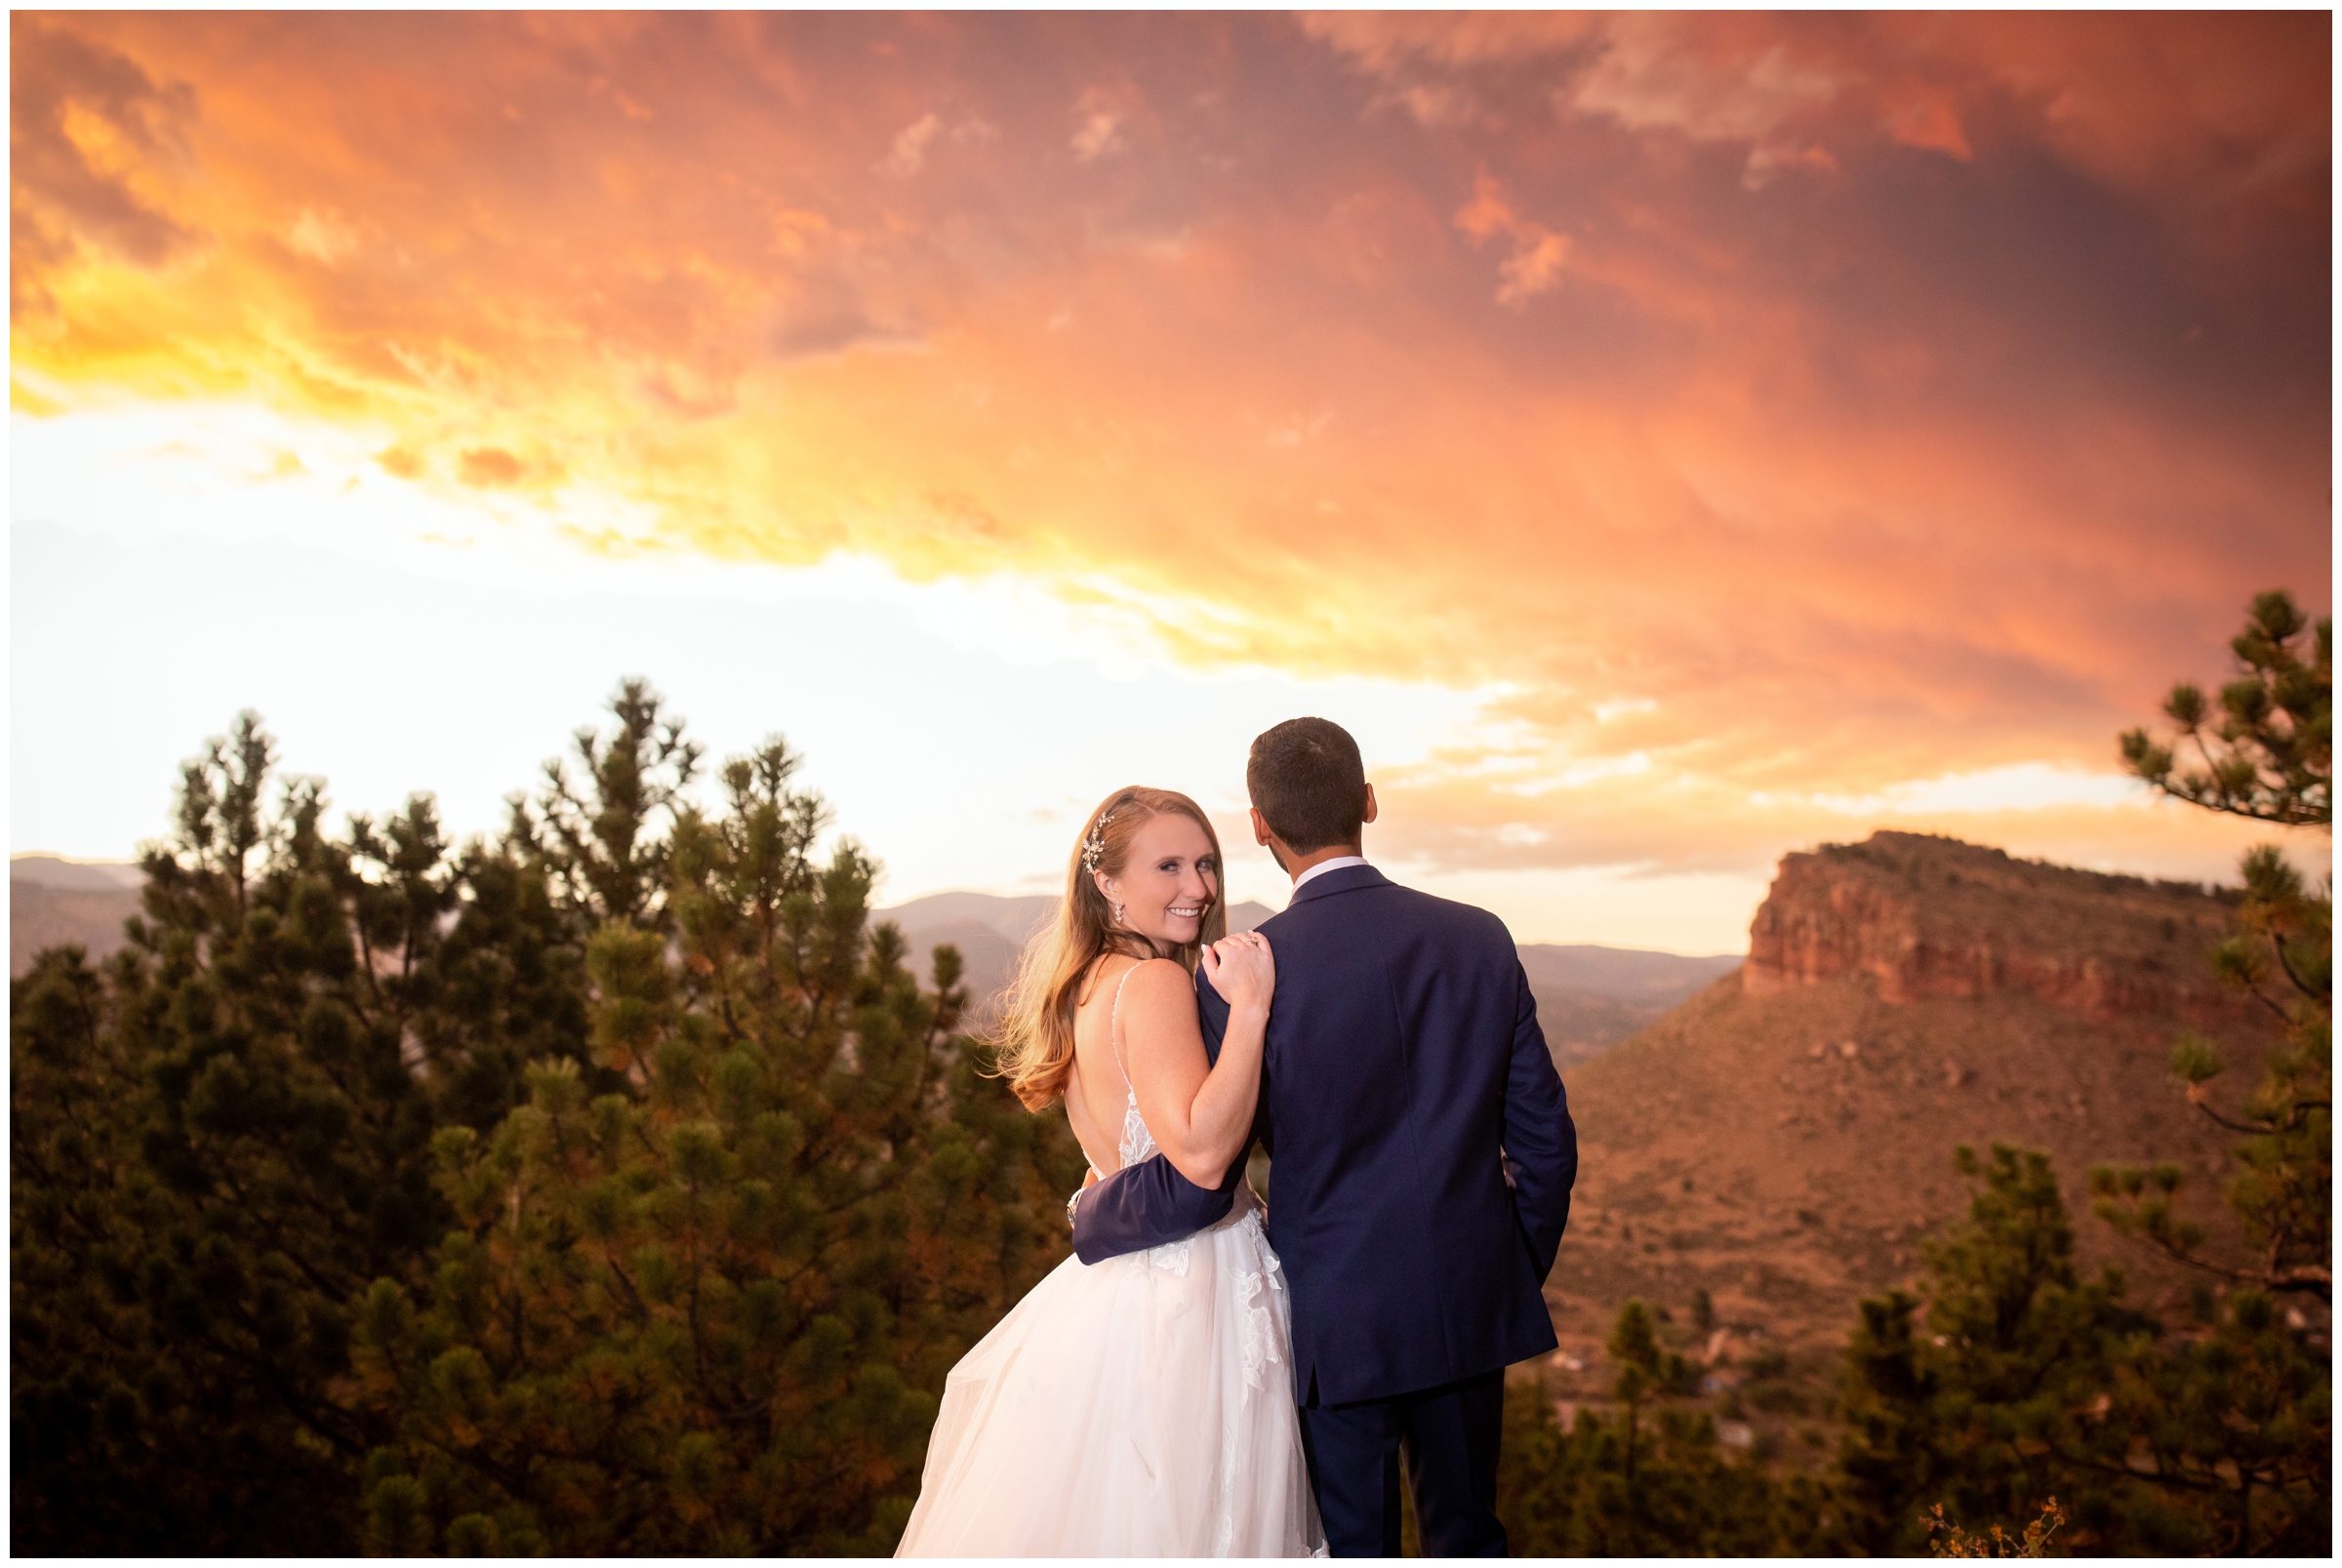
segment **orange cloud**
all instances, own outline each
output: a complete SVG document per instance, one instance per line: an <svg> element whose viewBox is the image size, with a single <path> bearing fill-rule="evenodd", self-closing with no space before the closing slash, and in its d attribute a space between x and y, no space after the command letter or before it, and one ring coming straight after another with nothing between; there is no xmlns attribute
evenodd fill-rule
<svg viewBox="0 0 2342 1568"><path fill-rule="evenodd" d="M527 471L521 462L508 452L494 447L462 452L458 462L458 472L463 483L477 488L508 486L517 483Z"/></svg>
<svg viewBox="0 0 2342 1568"><path fill-rule="evenodd" d="M77 398L244 398L364 427L385 472L422 485L607 495L657 520L663 542L733 558L810 562L841 549L880 556L913 579L1008 571L1128 606L1183 660L1488 686L1541 777L1638 756L1691 784L1655 817L1639 784L1568 796L1603 823L1554 853L1635 858L1664 826L1756 793L1851 792L2033 760L2108 767L2113 732L2148 713L2162 682L2204 667L2251 590L2283 582L2316 598L2330 575L2326 19L2321 16L1371 18L18 15L12 20L16 406L70 414ZM1474 823L1530 797L1426 785L1462 856ZM1806 822L1751 807L1732 850ZM1458 780L1515 753L1494 744L1443 763Z"/></svg>
<svg viewBox="0 0 2342 1568"><path fill-rule="evenodd" d="M1569 253L1570 240L1513 211L1500 184L1483 174L1478 177L1473 201L1456 215L1456 226L1478 244L1503 233L1512 240L1511 253L1500 265L1501 285L1495 293L1497 302L1518 309L1530 299L1557 285Z"/></svg>

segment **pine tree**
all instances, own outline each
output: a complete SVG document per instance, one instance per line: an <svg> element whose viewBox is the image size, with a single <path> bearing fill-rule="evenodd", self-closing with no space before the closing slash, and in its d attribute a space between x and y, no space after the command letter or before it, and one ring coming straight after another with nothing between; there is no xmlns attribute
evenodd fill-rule
<svg viewBox="0 0 2342 1568"><path fill-rule="evenodd" d="M2106 1550L2136 1544L2137 1529L2125 1517L2136 1497L2119 1466L2103 1467L2105 1400L2132 1342L2155 1331L2153 1321L2124 1305L2122 1277L2113 1269L2085 1279L2074 1263L2075 1237L2048 1155L1996 1145L1986 1157L1963 1146L1955 1157L1972 1191L1969 1220L1927 1248L1929 1274L1922 1298L1899 1290L1865 1302L1849 1347L1842 1402L1851 1429L1839 1456L1840 1544L1866 1554L1920 1555L1929 1538L1931 1504L1967 1529L2025 1528L2050 1497L2065 1499L2080 1528L2073 1541Z"/></svg>
<svg viewBox="0 0 2342 1568"><path fill-rule="evenodd" d="M2261 847L2245 855L2239 930L2214 951L2215 969L2228 985L2256 998L2286 1025L2284 1041L2270 1058L2262 1083L2235 1109L2224 1112L2212 1103L2211 1086L2227 1069L2216 1048L2193 1031L2182 1035L2171 1056L2172 1071L2199 1111L2214 1123L2246 1139L2237 1147L2241 1171L2227 1192L2247 1257L2241 1264L2205 1256L2208 1228L2179 1217L2173 1201L2182 1185L2178 1167L2104 1167L2091 1173L2098 1213L2118 1227L2195 1268L2262 1291L2313 1299L2331 1309L2330 895L2311 893L2302 875L2272 847Z"/></svg>
<svg viewBox="0 0 2342 1568"><path fill-rule="evenodd" d="M606 738L587 726L575 732L572 744L584 775L576 780L558 757L544 764L546 783L533 812L525 797L512 797L510 839L529 848L555 879L567 904L597 920L618 920L665 930L670 842L656 829L683 810L686 790L698 773L704 748L685 738L683 721L666 714L663 701L642 678L626 679L609 703L618 727Z"/></svg>
<svg viewBox="0 0 2342 1568"><path fill-rule="evenodd" d="M2209 1290L2200 1296L2204 1328L2139 1350L2126 1364L2107 1423L2109 1462L2152 1473L2168 1538L2200 1550L2325 1553L2330 1548L2331 1469L2330 1347L2311 1331L2331 1332L2331 886L2314 890L2274 845L2245 855L2238 928L2212 955L2218 977L2281 1021L2285 1033L2259 1085L2229 1110L2215 1106L2213 1088L2227 1066L2210 1042L2186 1032L2172 1049L2171 1072L2201 1114L2243 1139L2226 1197L2237 1224L2230 1236L2179 1216L2175 1201L2184 1184L2178 1166L2102 1167L2090 1173L2097 1213L2122 1232L2236 1288L2224 1304ZM2165 711L2199 747L2206 769L2172 781L2171 751L2134 730L2120 740L2125 762L2167 792L2211 810L2330 829L2330 618L2311 628L2284 593L2260 594L2233 647L2242 677L2222 690L2223 722L2208 743L2201 696L2187 683L2174 688Z"/></svg>
<svg viewBox="0 0 2342 1568"><path fill-rule="evenodd" d="M1712 1416L1676 1405L1697 1383L1683 1356L1664 1346L1655 1316L1640 1300L1623 1307L1609 1344L1619 1414L1608 1418L1583 1409L1565 1431L1533 1379L1508 1386L1497 1505L1514 1554L1527 1556L1653 1555L1759 1555L1798 1550L1824 1502L1817 1486L1802 1477L1777 1481L1756 1465L1725 1460Z"/></svg>
<svg viewBox="0 0 2342 1568"><path fill-rule="evenodd" d="M705 819L685 796L699 753L645 683L626 683L609 736L580 735L581 770L518 799L501 841L449 847L427 795L328 836L320 782L272 780L273 745L251 714L184 769L173 837L145 856L146 893L129 946L99 970L72 947L47 952L12 990L12 1546L65 1554L262 1554L728 1547L885 1550L907 1515L943 1374L1067 1244L1055 1209L1081 1170L1063 1118L1030 1118L976 1071L975 1048L957 1033L957 957L940 948L933 993L903 971L900 937L864 931L873 863L851 846L817 857L824 818L777 744L724 771L727 810Z"/></svg>
<svg viewBox="0 0 2342 1568"><path fill-rule="evenodd" d="M396 1426L397 1438L369 1462L367 1538L379 1549L547 1547L558 1552L887 1551L907 1520L945 1371L1066 1248L1053 1198L1078 1180L1079 1158L1062 1125L1024 1116L976 1072L975 1047L958 1033L957 955L941 947L931 994L905 971L894 928L864 931L874 864L850 843L817 859L823 807L789 783L797 762L777 741L724 767L722 814L680 811L668 851L672 942L621 916L603 923L588 946L594 1062L618 1086L598 1094L565 1062L531 1069L529 1102L487 1133L452 1126L437 1137L441 1188L458 1217L421 1302L395 1278L375 1284L359 1315L357 1363L366 1404ZM646 908L601 892L605 911Z"/></svg>
<svg viewBox="0 0 2342 1568"><path fill-rule="evenodd" d="M347 1516L313 1506L320 1489L344 1485L378 1431L331 1391L346 1365L347 1302L375 1276L406 1268L445 1213L429 1183L430 1098L402 1056L416 944L443 905L444 878L426 802L411 803L400 864L363 864L382 844L332 843L320 834L321 785L294 780L273 814L265 809L273 746L250 713L183 771L175 839L145 854L144 916L130 923L131 944L97 973L77 947L46 952L12 993L12 1407L15 1544L20 1549L141 1552L347 1551L355 1541Z"/></svg>
<svg viewBox="0 0 2342 1568"><path fill-rule="evenodd" d="M2201 689L2189 681L2173 686L2163 709L2179 733L2169 742L2158 742L2145 729L2132 729L2120 739L2124 767L2167 795L2215 811L2288 825L2331 825L2331 617L2310 623L2282 589L2256 595L2242 630L2231 642L2236 677L2221 689L2217 722ZM2199 766L2182 770L2183 748L2193 746Z"/></svg>
<svg viewBox="0 0 2342 1568"><path fill-rule="evenodd" d="M2206 1333L2176 1335L2124 1304L2118 1272L2084 1281L2072 1264L2074 1237L2047 1156L1996 1146L1988 1161L1962 1149L1960 1167L1976 1184L1969 1223L1929 1250L1930 1272L1921 1297L1898 1291L1865 1303L1849 1350L1843 1407L1853 1430L1839 1455L1834 1549L1913 1555L1944 1527L2018 1540L2056 1499L2072 1522L2060 1545L2088 1552L2323 1551L2330 1495L2321 1468L2330 1427L2323 1373L2260 1292L2241 1292Z"/></svg>

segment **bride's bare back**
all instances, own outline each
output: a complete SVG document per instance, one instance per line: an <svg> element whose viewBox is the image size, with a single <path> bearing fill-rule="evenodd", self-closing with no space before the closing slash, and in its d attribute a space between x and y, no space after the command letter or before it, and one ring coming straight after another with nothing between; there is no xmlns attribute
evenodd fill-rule
<svg viewBox="0 0 2342 1568"><path fill-rule="evenodd" d="M1136 957L1109 955L1094 967L1076 1006L1074 1023L1075 1065L1067 1085L1066 1102L1069 1120L1094 1171L1102 1178L1119 1169L1124 1125L1133 1091L1115 1045L1118 1006L1131 972L1142 964Z"/></svg>

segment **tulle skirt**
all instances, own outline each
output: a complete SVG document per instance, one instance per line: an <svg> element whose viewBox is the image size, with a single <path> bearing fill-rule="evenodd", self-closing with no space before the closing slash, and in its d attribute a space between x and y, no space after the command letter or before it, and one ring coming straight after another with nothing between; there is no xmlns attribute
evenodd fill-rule
<svg viewBox="0 0 2342 1568"><path fill-rule="evenodd" d="M1038 1285L949 1373L918 1497L898 1556L1288 1556L1324 1554L1323 1536L1308 1474L1291 1389L1289 1309L1278 1264L1265 1237L1258 1199L1245 1187L1228 1219L1180 1242L1088 1266L1070 1257Z"/></svg>

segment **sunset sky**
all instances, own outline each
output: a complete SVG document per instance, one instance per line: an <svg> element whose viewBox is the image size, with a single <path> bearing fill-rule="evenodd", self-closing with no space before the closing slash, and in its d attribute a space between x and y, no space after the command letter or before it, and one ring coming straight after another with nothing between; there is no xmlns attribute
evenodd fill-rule
<svg viewBox="0 0 2342 1568"><path fill-rule="evenodd" d="M1358 734L1384 807L1367 849L1406 881L1495 908L1521 938L1731 952L1783 852L1899 825L2090 866L2215 878L2266 831L2149 800L2115 768L2115 740L2179 676L2216 681L2246 601L2271 585L2330 607L2330 20L2324 14L1702 17L16 15L12 18L11 849L118 859L165 829L177 762L251 705L342 806L381 811L428 788L459 831L486 830L625 674L646 674L719 756L784 731L850 831L888 864L882 897L1050 888L1090 805L1124 782L1188 789L1235 831L1249 737L1279 717L1322 712ZM1281 879L1242 835L1232 891L1281 904Z"/></svg>

